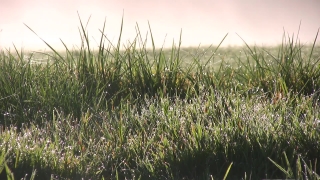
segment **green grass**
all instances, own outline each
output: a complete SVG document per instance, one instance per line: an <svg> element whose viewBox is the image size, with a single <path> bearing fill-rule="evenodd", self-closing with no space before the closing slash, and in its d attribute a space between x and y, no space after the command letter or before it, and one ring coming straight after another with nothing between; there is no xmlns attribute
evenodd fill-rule
<svg viewBox="0 0 320 180"><path fill-rule="evenodd" d="M151 29L149 39L143 39L138 29L137 38L122 50L119 43L115 45L109 43L103 28L99 48L94 51L88 41L88 33L80 20L80 30L83 43L77 51L66 48L66 52L58 52L45 42L53 52L44 54L19 52L18 49L2 51L0 57L0 178L15 179L135 179L255 179L270 178L319 179L320 170L316 163L320 153L320 108L319 104L320 74L320 53L316 34L314 44L308 45L301 44L296 37L284 36L282 44L276 47L252 47L243 42L247 46L240 48L201 47L195 48L181 48L181 37L177 44L173 44L171 49L146 48L146 40L154 44ZM45 58L42 62L37 62L38 57ZM222 44L225 37L221 37Z"/></svg>

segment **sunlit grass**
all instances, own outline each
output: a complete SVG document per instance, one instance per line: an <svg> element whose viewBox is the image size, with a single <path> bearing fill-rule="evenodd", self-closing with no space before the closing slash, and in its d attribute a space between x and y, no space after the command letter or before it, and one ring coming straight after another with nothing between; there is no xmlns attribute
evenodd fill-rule
<svg viewBox="0 0 320 180"><path fill-rule="evenodd" d="M70 50L67 46L65 52L57 52L48 44L53 53L27 53L16 50L1 52L0 59L0 178L49 179L61 178L78 179L217 179L305 178L318 179L320 170L316 160L319 156L320 118L319 94L320 84L319 48L316 44L317 34L313 45L303 45L294 37L284 36L282 45L275 47L252 47L247 45L241 48L202 47L194 48L180 48L181 39L169 49L153 48L147 49L141 34L137 33L137 38L126 46L126 50L120 50L120 43L114 45L109 43L103 29L99 49L94 52L90 47L86 31L81 22L81 37L83 42L78 50ZM150 27L150 40L153 44L152 32ZM222 44L226 37L221 37Z"/></svg>

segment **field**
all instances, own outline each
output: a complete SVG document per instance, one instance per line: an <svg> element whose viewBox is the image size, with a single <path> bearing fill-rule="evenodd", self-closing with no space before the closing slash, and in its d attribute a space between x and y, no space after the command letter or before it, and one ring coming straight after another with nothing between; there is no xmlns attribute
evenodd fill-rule
<svg viewBox="0 0 320 180"><path fill-rule="evenodd" d="M144 39L138 32L136 40L132 42L123 50L120 43L114 45L109 43L105 36L101 37L99 48L95 50L91 48L86 31L81 22L81 36L83 43L79 49L73 50L66 48L66 52L57 52L48 44L52 51L46 53L24 52L17 49L1 51L0 59L0 179L174 179L265 179L278 178L301 179L319 179L320 169L316 161L320 156L320 51L316 33L314 44L305 45L299 42L298 38L284 34L282 44L275 47L261 47L249 46L244 42L244 47L214 47L180 48L181 39L169 49L154 47L149 49L145 47L146 40L153 42L152 31L148 39Z"/></svg>

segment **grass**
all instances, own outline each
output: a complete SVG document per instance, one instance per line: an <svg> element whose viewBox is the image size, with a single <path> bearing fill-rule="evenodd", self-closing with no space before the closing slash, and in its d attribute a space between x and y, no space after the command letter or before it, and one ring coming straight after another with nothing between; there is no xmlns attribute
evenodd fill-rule
<svg viewBox="0 0 320 180"><path fill-rule="evenodd" d="M44 41L53 53L40 54L46 61L34 62L39 53L28 54L17 49L2 51L0 57L0 178L15 179L200 179L253 179L270 178L319 179L320 170L316 163L320 153L320 116L319 95L320 83L319 46L316 44L318 33L313 45L302 45L297 38L284 35L282 45L275 47L251 47L244 42L246 46L240 49L214 47L187 49L181 48L181 36L178 44L173 43L171 49L146 48L147 39L143 39L137 26L137 38L122 50L120 49L121 29L118 44L110 44L104 33L104 25L101 31L102 35L98 49L94 51L89 43L88 34L80 19L80 33L83 43L77 51L67 50L61 54ZM150 38L153 45L152 31L150 27Z"/></svg>

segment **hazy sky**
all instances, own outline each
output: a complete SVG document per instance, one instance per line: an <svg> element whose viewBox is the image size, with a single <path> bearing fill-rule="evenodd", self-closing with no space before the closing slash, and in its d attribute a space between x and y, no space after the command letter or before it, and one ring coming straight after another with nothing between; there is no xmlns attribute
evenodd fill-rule
<svg viewBox="0 0 320 180"><path fill-rule="evenodd" d="M100 31L106 18L106 26L105 35L115 44L119 36L122 14L124 18L123 44L133 40L136 34L136 22L143 36L147 34L149 20L156 45L160 47L166 39L165 47L170 47L174 38L177 43L182 28L182 46L189 46L218 44L225 35L229 34L223 45L243 45L242 40L235 34L237 33L250 44L265 45L281 43L284 28L290 35L297 34L301 20L300 40L305 43L312 43L320 25L320 0L314 0L200 0L83 0L0 0L0 48L12 48L13 43L19 48L30 50L48 49L42 41L26 27L24 23L30 27L41 37L56 49L62 48L61 38L70 48L80 45L81 40L78 29L80 25L77 10L85 25L91 14L88 29L92 47L97 47L101 35Z"/></svg>

